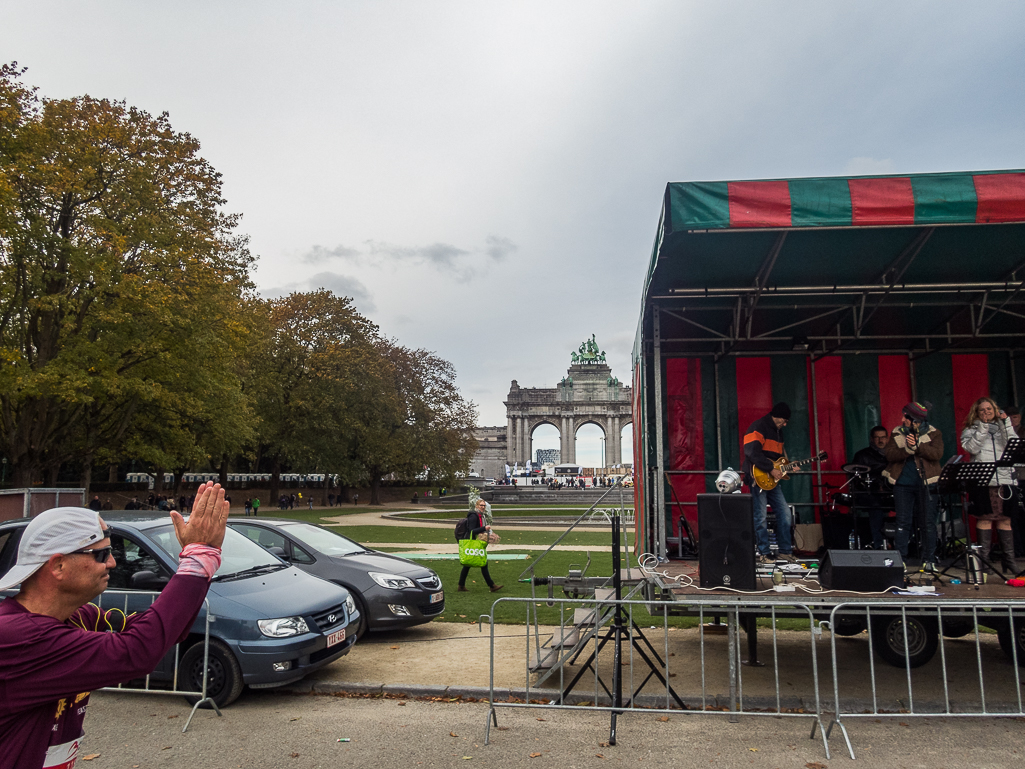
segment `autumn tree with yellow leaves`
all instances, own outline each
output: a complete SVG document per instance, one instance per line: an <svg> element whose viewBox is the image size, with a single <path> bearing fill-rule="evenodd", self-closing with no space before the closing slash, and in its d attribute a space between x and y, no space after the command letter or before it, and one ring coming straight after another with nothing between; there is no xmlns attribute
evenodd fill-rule
<svg viewBox="0 0 1025 769"><path fill-rule="evenodd" d="M251 435L252 419L241 391L234 360L245 349L250 323L242 309L251 289L248 275L251 259L245 238L237 234L238 217L222 213L221 177L199 153L199 141L173 129L166 114L155 117L121 102L94 98L46 99L22 83L23 70L12 64L0 67L0 449L11 462L15 486L54 479L62 463L77 462L87 471L95 464L131 457L166 466L196 461L211 451L198 442L205 433L220 452L238 450Z"/></svg>
<svg viewBox="0 0 1025 769"><path fill-rule="evenodd" d="M453 366L430 352L403 348L355 310L350 299L321 290L265 301L256 296L248 274L253 263L236 215L224 214L221 177L201 155L197 139L173 129L166 113L155 117L122 102L88 97L46 99L22 82L23 71L13 64L0 66L0 452L9 462L15 487L55 481L61 467L79 467L87 489L93 467L134 460L155 473L158 492L165 471L219 469L225 479L229 464L264 459L272 466L275 489L283 465L338 475L343 484L370 484L374 503L384 476L412 480L423 474L449 482L469 464L476 409L458 393Z"/></svg>

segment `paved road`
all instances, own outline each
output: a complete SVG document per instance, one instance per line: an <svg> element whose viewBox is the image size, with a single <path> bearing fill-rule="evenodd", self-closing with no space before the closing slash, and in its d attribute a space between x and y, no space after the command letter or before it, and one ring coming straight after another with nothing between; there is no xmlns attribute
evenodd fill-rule
<svg viewBox="0 0 1025 769"><path fill-rule="evenodd" d="M490 746L482 743L488 708L485 704L284 694L264 691L250 693L218 718L209 710L198 713L186 735L180 731L189 710L179 698L107 693L94 694L87 719L85 754L101 754L80 766L96 769L115 767L263 768L363 767L411 769L415 767L550 767L659 766L772 767L810 769L826 767L983 769L1021 766L1025 748L1023 724L1010 720L950 719L905 725L894 721L858 725L858 763L850 763L835 733L831 742L832 760L826 760L821 741L808 739L808 720L751 717L732 725L723 717L683 715L627 714L619 718L618 745L607 747L609 716L596 713L502 709L498 714L500 730L492 730ZM339 737L350 737L350 743L337 743Z"/></svg>

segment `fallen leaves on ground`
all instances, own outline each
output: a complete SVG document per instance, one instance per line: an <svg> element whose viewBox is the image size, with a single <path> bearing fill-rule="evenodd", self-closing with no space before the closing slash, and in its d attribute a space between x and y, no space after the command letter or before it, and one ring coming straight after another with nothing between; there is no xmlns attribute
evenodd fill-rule
<svg viewBox="0 0 1025 769"><path fill-rule="evenodd" d="M400 648L399 645L394 645L390 646L390 649L395 650Z"/></svg>
<svg viewBox="0 0 1025 769"><path fill-rule="evenodd" d="M167 717L170 721L170 719L175 719L179 717L178 714L174 714L176 715L171 715Z"/></svg>
<svg viewBox="0 0 1025 769"><path fill-rule="evenodd" d="M809 762L805 764L806 769L828 769L827 765L817 762Z"/></svg>
<svg viewBox="0 0 1025 769"><path fill-rule="evenodd" d="M296 758L300 756L301 755L297 752L293 752L289 754L291 758Z"/></svg>
<svg viewBox="0 0 1025 769"><path fill-rule="evenodd" d="M82 757L84 761L89 761L99 757L102 755L99 753L93 753L95 754L90 754Z"/></svg>
<svg viewBox="0 0 1025 769"><path fill-rule="evenodd" d="M458 737L458 735L454 732L450 732L450 736L453 737Z"/></svg>
<svg viewBox="0 0 1025 769"><path fill-rule="evenodd" d="M663 722L667 722L671 719L667 716L663 716L658 719L658 721Z"/></svg>
<svg viewBox="0 0 1025 769"><path fill-rule="evenodd" d="M539 757L543 754L539 753L532 753L528 755L530 756L528 757L533 758Z"/></svg>
<svg viewBox="0 0 1025 769"><path fill-rule="evenodd" d="M301 717L293 717L288 720L291 722L297 721L301 719Z"/></svg>
<svg viewBox="0 0 1025 769"><path fill-rule="evenodd" d="M406 702L405 701L401 701L397 703L399 707L400 706L405 706L406 704Z"/></svg>

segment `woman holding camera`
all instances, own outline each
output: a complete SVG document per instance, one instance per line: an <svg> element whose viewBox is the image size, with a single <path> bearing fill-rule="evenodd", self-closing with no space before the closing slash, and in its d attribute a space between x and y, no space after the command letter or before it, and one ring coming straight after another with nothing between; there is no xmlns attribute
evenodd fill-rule
<svg viewBox="0 0 1025 769"><path fill-rule="evenodd" d="M1018 570L1014 557L1014 547L1010 514L1013 497L1013 476L1011 468L998 468L989 482L988 493L973 500L976 504L978 539L985 559L989 562L993 544L992 532L994 525L1003 551L1001 563L1003 570L1015 574ZM1016 437L1011 420L992 398L984 397L973 403L966 417L960 439L961 445L971 456L971 462L995 462L1000 458L1009 438Z"/></svg>

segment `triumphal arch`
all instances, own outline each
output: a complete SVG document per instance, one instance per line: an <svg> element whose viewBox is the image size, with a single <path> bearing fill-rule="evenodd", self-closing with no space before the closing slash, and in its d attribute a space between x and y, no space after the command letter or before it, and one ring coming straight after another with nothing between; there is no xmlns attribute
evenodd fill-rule
<svg viewBox="0 0 1025 769"><path fill-rule="evenodd" d="M606 466L614 466L622 463L621 431L628 424L632 424L632 395L630 387L622 384L607 365L605 351L600 351L593 335L571 354L571 366L556 388L523 388L513 379L506 403L507 411L507 460L510 465L535 459L531 456L531 436L538 425L549 424L555 426L560 433L561 463L575 463L576 431L585 424L597 424L604 433L606 441Z"/></svg>

